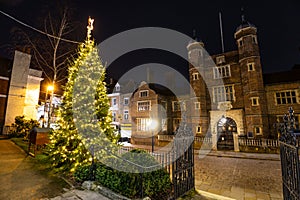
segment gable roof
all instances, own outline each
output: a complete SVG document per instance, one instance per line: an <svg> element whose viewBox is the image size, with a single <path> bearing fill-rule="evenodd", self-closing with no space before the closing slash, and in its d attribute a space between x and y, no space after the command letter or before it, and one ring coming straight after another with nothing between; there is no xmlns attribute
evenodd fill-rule
<svg viewBox="0 0 300 200"><path fill-rule="evenodd" d="M264 85L265 84L275 84L280 83L295 82L300 81L300 64L296 64L298 65L294 65L294 66L291 70L287 71L278 72L263 74Z"/></svg>

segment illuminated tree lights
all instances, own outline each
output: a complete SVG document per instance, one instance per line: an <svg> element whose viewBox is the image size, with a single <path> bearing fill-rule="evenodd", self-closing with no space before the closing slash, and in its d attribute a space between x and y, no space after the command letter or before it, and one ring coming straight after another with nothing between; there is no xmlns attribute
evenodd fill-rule
<svg viewBox="0 0 300 200"><path fill-rule="evenodd" d="M73 173L77 167L81 165L92 163L92 154L88 149L96 144L101 146L113 143L116 144L118 139L110 125L112 118L109 112L109 100L107 96L106 86L104 81L105 77L105 69L98 54L98 50L95 44L94 40L90 40L93 20L89 20L88 32L86 41L79 46L77 59L75 59L69 64L68 75L68 81L64 88L63 100L58 112L59 120L59 129L55 130L50 134L49 153L55 167L61 170L69 170ZM99 156L104 155L105 151L100 148L93 148L93 154ZM89 130L88 134L81 135L81 130ZM76 121L76 113L80 112L80 120ZM92 121L91 116L95 116ZM96 80L95 77L101 77ZM93 98L91 102L89 98ZM74 103L76 106L74 110Z"/></svg>

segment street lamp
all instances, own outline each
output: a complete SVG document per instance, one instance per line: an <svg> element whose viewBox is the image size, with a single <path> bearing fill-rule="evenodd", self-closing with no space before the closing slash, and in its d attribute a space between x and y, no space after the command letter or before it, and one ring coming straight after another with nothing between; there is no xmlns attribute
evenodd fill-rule
<svg viewBox="0 0 300 200"><path fill-rule="evenodd" d="M150 119L148 123L148 127L151 132L151 150L153 154L154 151L154 132L157 128L158 123L157 122L157 121L151 118Z"/></svg>
<svg viewBox="0 0 300 200"><path fill-rule="evenodd" d="M50 119L51 112L50 114L51 110L52 102L54 87L53 85L50 85L48 86L47 87L45 101L45 105L46 105L48 93L49 91L51 92L50 101L48 109L47 124L48 129L50 126L50 121L51 117Z"/></svg>

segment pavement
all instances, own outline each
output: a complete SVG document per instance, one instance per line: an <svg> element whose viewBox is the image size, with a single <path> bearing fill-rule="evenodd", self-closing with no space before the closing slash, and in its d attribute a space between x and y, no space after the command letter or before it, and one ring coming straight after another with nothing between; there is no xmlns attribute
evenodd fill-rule
<svg viewBox="0 0 300 200"><path fill-rule="evenodd" d="M214 151L210 152L202 152L199 154L195 153L195 188L204 196L210 197L214 199L219 199L254 200L258 199L269 200L279 200L283 199L282 190L282 182L280 156L277 154L264 154L223 151Z"/></svg>
<svg viewBox="0 0 300 200"><path fill-rule="evenodd" d="M199 155L199 157L211 156L224 157L233 158L248 159L263 160L267 160L280 161L280 156L279 154L275 154L257 153L248 153L244 152L226 151L222 151L204 150L195 150L195 154Z"/></svg>
<svg viewBox="0 0 300 200"><path fill-rule="evenodd" d="M283 199L282 195L280 158L279 154L269 154L247 153L227 151L199 151L195 150L195 183L196 189L204 199L241 200L263 199L266 200L276 200ZM60 200L92 200L90 199L108 200L108 198L94 191L62 188L60 193L47 196L45 191L50 186L52 181L35 172L30 163L25 153L21 149L8 139L0 139L0 199L27 199Z"/></svg>
<svg viewBox="0 0 300 200"><path fill-rule="evenodd" d="M41 173L36 169L34 165L33 158L29 156L18 146L14 144L11 140L7 139L2 136L0 140L0 199L7 200L34 200L40 199L47 200L95 200L109 200L109 199L98 193L86 190L68 189L69 185L64 183L65 184L59 184L63 181L43 173Z"/></svg>
<svg viewBox="0 0 300 200"><path fill-rule="evenodd" d="M111 200L98 193L93 191L85 190L72 189L70 190L66 190L66 192L60 195L53 198L44 198L40 200Z"/></svg>

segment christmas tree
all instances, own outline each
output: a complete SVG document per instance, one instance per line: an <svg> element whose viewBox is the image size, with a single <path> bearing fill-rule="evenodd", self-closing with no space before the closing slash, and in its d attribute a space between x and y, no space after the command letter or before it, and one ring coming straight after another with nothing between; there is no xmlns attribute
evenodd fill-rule
<svg viewBox="0 0 300 200"><path fill-rule="evenodd" d="M94 41L91 38L91 31L93 28L93 19L89 18L88 32L86 41L79 46L78 55L77 59L73 60L68 69L68 81L64 89L63 101L58 113L59 119L59 129L53 131L50 137L50 145L49 143L50 155L54 165L62 170L67 170L74 171L78 166L91 163L95 157L100 159L112 151L118 139L110 125L112 119L109 110L109 100L107 96L106 85L104 81L105 77L105 70L98 53L99 53Z"/></svg>

